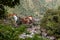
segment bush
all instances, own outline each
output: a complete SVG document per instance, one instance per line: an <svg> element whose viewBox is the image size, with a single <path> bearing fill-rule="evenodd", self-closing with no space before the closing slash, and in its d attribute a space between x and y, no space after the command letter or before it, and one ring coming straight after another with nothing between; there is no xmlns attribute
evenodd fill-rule
<svg viewBox="0 0 60 40"><path fill-rule="evenodd" d="M24 25L19 26L21 27L15 28L10 25L4 25L0 24L0 40L18 40L19 39L19 35L25 31L26 31L26 26Z"/></svg>
<svg viewBox="0 0 60 40"><path fill-rule="evenodd" d="M0 0L0 4L1 4L5 6L14 7L15 5L20 4L20 0Z"/></svg>
<svg viewBox="0 0 60 40"><path fill-rule="evenodd" d="M5 18L6 17L5 10L3 5L0 5L0 19Z"/></svg>
<svg viewBox="0 0 60 40"><path fill-rule="evenodd" d="M46 29L48 34L51 35L53 35L57 37L60 37L60 10L57 10L49 9L44 16L44 17L41 22L41 26L45 28Z"/></svg>
<svg viewBox="0 0 60 40"><path fill-rule="evenodd" d="M20 0L0 0L0 19L6 18L7 14L6 13L6 8L5 10L4 6L12 7L11 8L15 6L16 5L20 4Z"/></svg>

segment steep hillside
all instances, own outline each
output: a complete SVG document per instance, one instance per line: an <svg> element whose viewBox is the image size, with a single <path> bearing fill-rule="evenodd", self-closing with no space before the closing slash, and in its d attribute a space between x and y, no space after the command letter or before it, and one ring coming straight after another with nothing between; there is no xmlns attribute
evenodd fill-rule
<svg viewBox="0 0 60 40"><path fill-rule="evenodd" d="M20 5L16 6L14 7L16 8L11 8L7 7L8 12L11 13L15 13L19 15L20 16L26 16L31 15L35 17L40 17L41 13L42 15L48 8L52 9L50 8L55 8L56 9L58 7L60 3L59 4L60 0L20 0Z"/></svg>

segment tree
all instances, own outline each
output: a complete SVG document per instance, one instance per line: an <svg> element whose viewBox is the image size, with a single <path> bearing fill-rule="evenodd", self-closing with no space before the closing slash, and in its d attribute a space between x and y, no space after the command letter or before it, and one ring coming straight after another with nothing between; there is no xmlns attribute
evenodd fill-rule
<svg viewBox="0 0 60 40"><path fill-rule="evenodd" d="M19 2L21 1L18 0L0 0L0 4L11 7L13 7L18 4L21 4Z"/></svg>
<svg viewBox="0 0 60 40"><path fill-rule="evenodd" d="M5 10L3 5L0 5L0 19L5 17Z"/></svg>

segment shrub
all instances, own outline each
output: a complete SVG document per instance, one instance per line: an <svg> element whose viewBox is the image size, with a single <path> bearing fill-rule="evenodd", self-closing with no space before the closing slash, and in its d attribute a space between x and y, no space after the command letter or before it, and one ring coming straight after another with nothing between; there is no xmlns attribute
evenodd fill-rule
<svg viewBox="0 0 60 40"><path fill-rule="evenodd" d="M44 16L44 17L41 22L41 26L45 28L47 31L49 35L55 35L56 37L60 37L60 10L57 10L49 9Z"/></svg>
<svg viewBox="0 0 60 40"><path fill-rule="evenodd" d="M26 31L26 26L24 25L19 26L21 27L15 28L10 25L11 26L7 25L1 25L0 23L0 40L18 40L19 39L19 35L25 31Z"/></svg>
<svg viewBox="0 0 60 40"><path fill-rule="evenodd" d="M5 16L5 10L3 5L0 5L0 19L5 18L6 14Z"/></svg>

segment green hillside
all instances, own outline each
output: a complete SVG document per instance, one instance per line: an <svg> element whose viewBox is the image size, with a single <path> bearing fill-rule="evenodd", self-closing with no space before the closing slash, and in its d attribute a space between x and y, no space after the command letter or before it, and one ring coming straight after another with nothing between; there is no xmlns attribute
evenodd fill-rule
<svg viewBox="0 0 60 40"><path fill-rule="evenodd" d="M55 39L57 40L57 39L60 40L60 6L59 8L60 4L60 0L8 0L10 1L6 0L0 0L0 40L47 40L57 38ZM12 16L10 20L9 18L10 17L6 15L10 14L8 13L13 14L13 13L18 14L16 15L22 18L22 19L28 16L32 16L33 18L34 19L36 18L36 20L39 19L39 20L37 23L35 20L33 20L32 24L25 24L23 23L17 26L16 25L14 22L13 18ZM20 18L19 21L17 22L20 22ZM23 36L24 37L21 36L22 34ZM54 37L51 37L52 36Z"/></svg>

